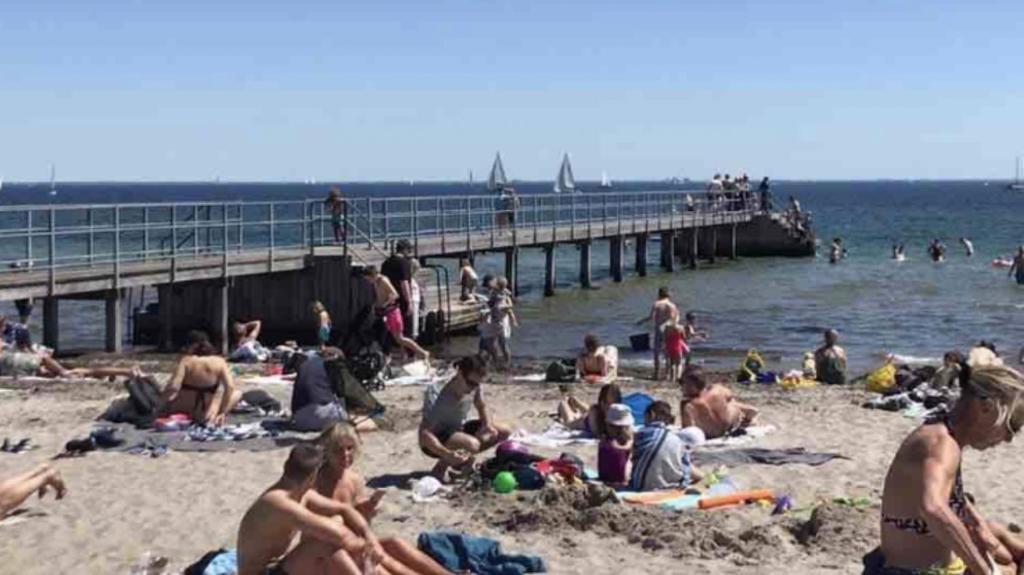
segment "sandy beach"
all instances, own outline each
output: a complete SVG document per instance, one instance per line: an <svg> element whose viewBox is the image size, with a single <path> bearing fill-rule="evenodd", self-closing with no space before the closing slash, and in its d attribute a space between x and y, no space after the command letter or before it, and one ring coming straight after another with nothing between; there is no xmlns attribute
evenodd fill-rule
<svg viewBox="0 0 1024 575"><path fill-rule="evenodd" d="M770 488L794 497L797 509L838 497L868 496L874 505L866 511L832 505L819 513L816 535L808 531L809 512L771 517L768 510L756 506L712 511L673 512L608 503L598 507L574 506L572 497L546 498L540 492L464 493L450 501L414 504L407 486L408 475L431 467L416 445L416 427L422 387L392 387L378 394L399 423L394 431L367 434L357 467L372 485L384 486L388 492L375 531L414 539L423 530L452 529L499 539L508 550L543 556L551 573L636 573L678 572L682 566L694 573L763 573L772 570L806 573L859 573L860 557L877 542L877 505L886 468L899 442L918 422L898 414L863 409L859 404L868 394L855 388L822 388L793 392L735 385L738 395L762 408L762 421L778 428L749 445L834 452L849 457L816 467L748 465L731 469L731 476L742 488ZM2 573L126 573L147 554L169 558L166 573L178 572L212 548L233 547L239 519L252 500L278 476L287 449L262 452L169 453L161 458L102 452L56 462L71 490L64 502L29 500L24 514L0 523L0 553L5 558ZM7 476L50 458L71 438L87 434L95 418L122 389L117 384L84 381L23 384L9 381L0 384L0 437L29 438L40 448L21 455L0 454L0 476ZM1020 455L1012 445L985 454L969 453L965 462L965 482L982 510L996 520L1013 521L1024 512L1012 475ZM484 389L498 417L526 430L541 431L548 427L559 393L556 385L510 382L507 376L491 375ZM625 391L642 390L677 403L678 390L638 379L623 385ZM593 464L596 447L568 448ZM267 385L266 390L286 402L289 389ZM578 389L579 397L596 396L596 389Z"/></svg>

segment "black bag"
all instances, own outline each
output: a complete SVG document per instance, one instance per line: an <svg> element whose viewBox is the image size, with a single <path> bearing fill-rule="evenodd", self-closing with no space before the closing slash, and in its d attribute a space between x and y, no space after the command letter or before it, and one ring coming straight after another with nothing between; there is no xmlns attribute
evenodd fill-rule
<svg viewBox="0 0 1024 575"><path fill-rule="evenodd" d="M576 369L575 362L571 360L559 360L549 364L546 370L546 381L557 383L570 383L576 380Z"/></svg>
<svg viewBox="0 0 1024 575"><path fill-rule="evenodd" d="M144 416L156 413L162 404L161 389L154 376L149 375L147 376L129 378L125 383L130 399L138 414Z"/></svg>

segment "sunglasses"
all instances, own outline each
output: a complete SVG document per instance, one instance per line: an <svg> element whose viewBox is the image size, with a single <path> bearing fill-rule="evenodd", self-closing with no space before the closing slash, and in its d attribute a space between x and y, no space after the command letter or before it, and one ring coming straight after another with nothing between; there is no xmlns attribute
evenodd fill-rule
<svg viewBox="0 0 1024 575"><path fill-rule="evenodd" d="M958 379L961 389L971 388L978 397L985 399L994 399L989 394L980 392L971 382L972 368L964 360L959 363L960 369ZM1014 437L1021 431L1021 422L1015 425L1012 417L1015 410L1020 399L1020 394L1017 394L1008 408L1004 425L1010 439Z"/></svg>

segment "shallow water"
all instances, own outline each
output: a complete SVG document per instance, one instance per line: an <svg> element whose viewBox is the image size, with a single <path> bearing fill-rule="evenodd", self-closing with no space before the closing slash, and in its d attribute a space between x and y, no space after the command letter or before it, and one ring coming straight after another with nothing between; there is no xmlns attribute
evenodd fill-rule
<svg viewBox="0 0 1024 575"><path fill-rule="evenodd" d="M824 245L833 236L842 236L850 257L836 266L821 258L719 260L717 265L667 274L657 269L658 243L651 245L649 276L615 284L609 280L607 244L595 245L592 257L596 289L583 291L577 288L578 252L574 246L562 246L558 252L559 295L551 299L540 296L543 258L539 250L525 250L520 259L521 296L517 310L522 326L514 336L514 353L535 358L574 354L584 334L593 333L612 344L628 347L628 336L640 330L632 324L645 315L659 286L669 285L681 309L697 311L700 324L711 332L712 339L698 347L697 357L714 363L731 365L749 346L763 351L773 363L795 368L804 352L818 346L823 328L836 327L856 369L867 368L886 351L919 358L937 358L950 348L963 348L984 337L1013 355L1024 341L1019 325L1024 313L1024 289L1006 278L1006 271L991 268L991 259L1009 254L1023 239L1020 214L1024 207L1024 196L978 182L782 182L774 188L777 204L793 193L814 216L814 226ZM102 303L70 302L62 303L62 343L72 347L97 347L102 344ZM323 187L262 185L245 188L196 184L186 188L188 199L219 199L239 196L256 199L320 195ZM173 184L158 188L121 184L114 193L91 188L75 197L62 191L61 201L185 199ZM468 193L465 184L397 185L347 186L349 194ZM948 260L940 265L929 262L924 251L932 237L941 238L948 246ZM480 273L503 273L503 257L480 255L477 264ZM27 188L4 186L5 201L27 201L36 196ZM909 259L899 264L888 258L892 242L905 242ZM961 234L971 238L978 253L969 260L955 241ZM13 305L2 303L0 313L13 313ZM461 340L455 347L471 348L473 343ZM625 360L647 358L626 353ZM531 185L519 187L529 194Z"/></svg>

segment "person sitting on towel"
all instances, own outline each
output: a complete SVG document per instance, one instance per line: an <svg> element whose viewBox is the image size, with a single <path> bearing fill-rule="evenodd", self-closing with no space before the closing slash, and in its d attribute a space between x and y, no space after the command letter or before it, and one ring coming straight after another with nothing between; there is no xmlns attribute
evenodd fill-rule
<svg viewBox="0 0 1024 575"><path fill-rule="evenodd" d="M457 374L444 385L432 385L425 390L422 422L419 429L419 445L424 454L439 461L432 470L433 475L442 482L446 480L449 467L462 469L472 464L474 455L483 451L507 439L512 432L509 428L493 421L483 398L481 384L487 373L486 363L476 355L461 358L456 364ZM477 410L478 419L466 421L472 408Z"/></svg>
<svg viewBox="0 0 1024 575"><path fill-rule="evenodd" d="M361 567L369 561L378 565L383 554L380 545L372 535L362 537L347 526L342 516L350 507L320 495L312 488L324 458L323 450L313 444L301 443L293 447L284 466L284 474L254 502L242 518L237 537L238 575L279 575L330 574L359 575L365 572ZM303 535L298 544L293 546L292 542L298 534Z"/></svg>
<svg viewBox="0 0 1024 575"><path fill-rule="evenodd" d="M589 384L614 382L617 378L618 351L616 347L608 345L602 346L597 336L587 334L584 339L584 350L577 358L576 366L578 378Z"/></svg>
<svg viewBox="0 0 1024 575"><path fill-rule="evenodd" d="M749 426L755 418L758 412L756 408L736 401L729 389L722 384L709 384L703 372L698 366L686 366L680 382L684 398L680 401L680 422L683 427L699 427L708 439L732 435Z"/></svg>
<svg viewBox="0 0 1024 575"><path fill-rule="evenodd" d="M607 434L600 442L598 450L598 469L599 479L607 485L614 487L624 487L629 479L629 460L633 445L633 435L634 417L628 405L618 403L610 406L607 412L606 420Z"/></svg>
<svg viewBox="0 0 1024 575"><path fill-rule="evenodd" d="M380 502L386 492L378 489L368 494L364 480L353 468L361 447L359 432L350 423L335 423L322 432L318 442L324 453L324 462L319 471L314 485L318 494L346 505L350 509L342 515L351 530L361 533L369 531L369 525L376 516ZM381 565L390 573L434 575L451 575L447 571L427 555L421 552L404 540L393 537L379 539L383 554Z"/></svg>
<svg viewBox="0 0 1024 575"><path fill-rule="evenodd" d="M236 342L236 348L230 353L229 360L237 362L263 362L268 360L271 354L258 340L262 326L261 320L254 320L244 323L235 321L232 327L232 332Z"/></svg>
<svg viewBox="0 0 1024 575"><path fill-rule="evenodd" d="M689 445L678 433L670 430L666 427L674 422L674 416L670 405L663 401L655 401L649 405L645 413L646 425L636 432L633 443L632 470L630 476L629 489L633 491L648 491L681 488L703 479L703 474L693 467L690 462Z"/></svg>
<svg viewBox="0 0 1024 575"><path fill-rule="evenodd" d="M186 413L194 422L220 426L224 425L227 414L234 408L241 399L242 393L235 386L231 370L224 358L219 356L206 333L201 331L190 331L187 337L188 342L170 380L161 393L164 406L160 409L161 414Z"/></svg>
<svg viewBox="0 0 1024 575"><path fill-rule="evenodd" d="M568 386L560 386L560 390L563 396L558 407L558 421L570 429L575 430L581 430L591 437L602 440L607 434L607 419L610 406L622 402L622 395L619 386L615 384L605 384L600 389L597 402L589 408L573 395Z"/></svg>
<svg viewBox="0 0 1024 575"><path fill-rule="evenodd" d="M321 431L338 422L349 421L349 417L343 400L337 396L328 374L327 363L342 360L342 352L336 348L326 347L321 355L312 355L300 361L297 370L291 398L292 428L301 431ZM373 431L378 428L371 418L365 418L356 424L360 431Z"/></svg>
<svg viewBox="0 0 1024 575"><path fill-rule="evenodd" d="M847 356L844 349L838 345L839 333L833 329L827 329L824 334L824 345L815 351L815 369L819 381L826 384L841 385L846 383Z"/></svg>

